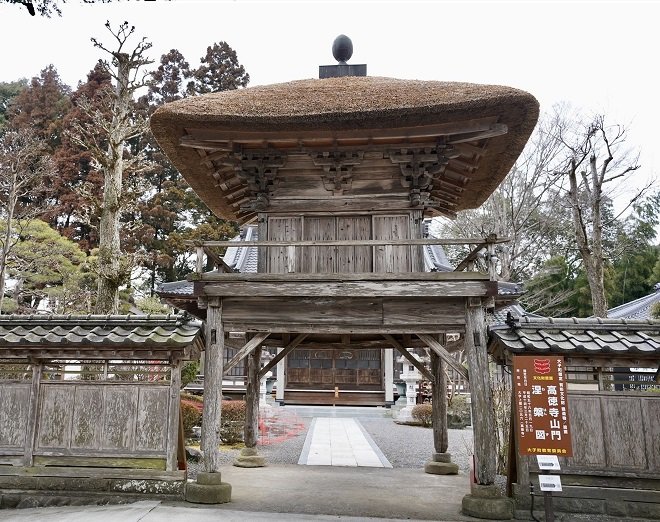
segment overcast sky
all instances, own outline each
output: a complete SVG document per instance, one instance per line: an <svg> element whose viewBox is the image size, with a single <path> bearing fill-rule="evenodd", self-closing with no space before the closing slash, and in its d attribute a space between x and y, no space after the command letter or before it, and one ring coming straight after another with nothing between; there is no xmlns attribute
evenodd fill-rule
<svg viewBox="0 0 660 522"><path fill-rule="evenodd" d="M158 60L162 54L176 47L195 68L208 45L225 40L237 53L255 85L318 77L318 65L335 63L330 50L334 38L343 32L353 40L354 54L349 63L367 63L369 76L498 84L524 89L538 98L542 111L563 100L588 113L605 113L609 122L630 126L629 144L640 149L642 169L635 174L640 180L658 176L660 158L658 154L660 110L658 99L658 69L660 2L613 2L579 1L556 2L446 1L280 2L184 0L83 5L71 0L62 6L62 18L30 17L25 8L0 2L0 82L35 76L48 64L55 64L64 82L75 88L101 55L89 42L92 35L112 46L104 24L108 19L115 27L124 20L136 26L136 33L152 42L151 57Z"/></svg>

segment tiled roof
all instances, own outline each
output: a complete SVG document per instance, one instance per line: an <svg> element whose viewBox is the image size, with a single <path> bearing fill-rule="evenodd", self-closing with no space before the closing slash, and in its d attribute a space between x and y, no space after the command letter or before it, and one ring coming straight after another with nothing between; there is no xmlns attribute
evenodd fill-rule
<svg viewBox="0 0 660 522"><path fill-rule="evenodd" d="M608 310L608 318L620 318L642 320L651 319L651 314L652 308L655 303L660 303L660 286L655 292L651 294Z"/></svg>
<svg viewBox="0 0 660 522"><path fill-rule="evenodd" d="M521 317L504 325L494 326L489 329L492 340L514 354L541 353L571 356L582 356L592 354L610 355L617 354L632 356L648 356L660 358L660 321L632 321L617 319L603 319L599 318L579 319L574 318L564 319Z"/></svg>
<svg viewBox="0 0 660 522"><path fill-rule="evenodd" d="M528 314L519 303L515 302L500 308L496 308L493 313L487 316L487 323L494 325L500 325L505 324L509 313L511 313L514 317L519 318L524 316L539 317L537 314Z"/></svg>
<svg viewBox="0 0 660 522"><path fill-rule="evenodd" d="M173 282L161 283L157 290L158 294L166 294L169 296L192 296L194 287L193 282L183 280Z"/></svg>
<svg viewBox="0 0 660 522"><path fill-rule="evenodd" d="M103 352L122 351L121 357L127 356L126 351L133 351L138 356L150 355L157 359L156 352L167 352L168 356L176 352L180 356L189 354L202 348L202 323L186 315L16 315L0 316L0 357L12 357L18 354L27 355L39 350L51 353L57 352L63 356L70 354L81 356L90 351Z"/></svg>
<svg viewBox="0 0 660 522"><path fill-rule="evenodd" d="M258 247L228 247L223 259L228 265L242 273L257 273L258 251ZM258 230L257 226L247 226L243 233L233 239L235 241L258 241Z"/></svg>

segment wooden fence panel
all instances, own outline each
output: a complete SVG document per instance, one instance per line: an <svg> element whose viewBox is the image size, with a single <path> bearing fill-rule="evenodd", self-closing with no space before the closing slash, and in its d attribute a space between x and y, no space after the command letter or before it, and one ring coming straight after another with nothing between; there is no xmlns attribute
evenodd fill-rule
<svg viewBox="0 0 660 522"><path fill-rule="evenodd" d="M143 451L164 452L166 448L167 436L167 423L169 408L168 402L169 394L168 395L169 388L163 387L143 388L139 390L139 395L137 415L135 445L134 449L137 451ZM177 403L174 407L178 407Z"/></svg>
<svg viewBox="0 0 660 522"><path fill-rule="evenodd" d="M616 397L610 397L605 401L601 400L606 425L603 434L605 440L607 461L609 467L615 469L626 469L633 468L637 470L644 470L649 469L648 460L646 455L644 425L640 398Z"/></svg>
<svg viewBox="0 0 660 522"><path fill-rule="evenodd" d="M641 398L642 412L642 416L646 431L646 439L647 457L649 460L650 469L660 473L660 397L647 398Z"/></svg>
<svg viewBox="0 0 660 522"><path fill-rule="evenodd" d="M574 457L567 459L568 466L585 469L599 469L606 466L605 455L605 447L603 437L603 422L599 397L573 395L569 393L569 404L570 428L572 436L573 451Z"/></svg>
<svg viewBox="0 0 660 522"><path fill-rule="evenodd" d="M12 453L24 451L29 411L31 382L24 382L22 383L4 383L0 384L0 434L0 454L9 450L13 450Z"/></svg>
<svg viewBox="0 0 660 522"><path fill-rule="evenodd" d="M73 413L73 407L72 400L75 396L75 390L68 386L43 383L41 387L40 394L36 449L69 449L71 441L71 425Z"/></svg>
<svg viewBox="0 0 660 522"><path fill-rule="evenodd" d="M96 386L75 386L74 397L74 410L72 428L71 449L98 449L101 444L103 428L103 424L100 419L104 413L104 409L103 388Z"/></svg>
<svg viewBox="0 0 660 522"><path fill-rule="evenodd" d="M574 456L566 460L567 470L586 471L620 471L629 473L660 474L660 398L641 393L620 395L609 392L569 392L569 410Z"/></svg>
<svg viewBox="0 0 660 522"><path fill-rule="evenodd" d="M169 409L169 386L157 385L140 385L105 383L72 383L43 384L41 389L35 455L83 456L122 455L165 455L167 448L167 432Z"/></svg>

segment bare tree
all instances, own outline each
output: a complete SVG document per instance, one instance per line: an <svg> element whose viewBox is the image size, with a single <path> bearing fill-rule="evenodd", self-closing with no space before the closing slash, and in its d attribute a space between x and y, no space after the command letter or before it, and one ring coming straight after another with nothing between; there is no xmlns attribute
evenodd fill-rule
<svg viewBox="0 0 660 522"><path fill-rule="evenodd" d="M604 284L604 271L606 258L603 246L603 229L629 208L650 187L650 183L637 190L630 201L618 215L606 221L603 215L604 205L609 195L606 186L616 180L625 181L631 173L639 169L638 157L623 148L626 138L626 128L620 125L607 126L603 115L597 115L589 124L576 128L557 128L559 138L568 151L564 168L559 172L569 180L567 199L571 213L576 242L589 285L592 302L593 314L598 317L607 317L607 301Z"/></svg>
<svg viewBox="0 0 660 522"><path fill-rule="evenodd" d="M127 142L143 134L148 128L148 121L145 115L137 113L134 106L134 92L146 85L147 73L142 69L153 62L144 55L152 46L143 38L130 52L125 50L128 41L135 29L126 22L122 23L115 32L108 21L105 26L116 41L117 50L111 50L92 37L93 44L111 56L110 61L99 61L114 80L114 89L105 91L99 100L81 100L78 105L89 118L88 122L75 124L71 135L74 140L88 149L98 170L104 174L104 189L99 234L99 256L97 301L95 309L97 313L117 313L119 304L119 287L128 281L133 262L122 254L120 242L120 217L124 203L122 185L124 175L129 169L134 172L144 165L144 158L140 155L129 155L127 148Z"/></svg>
<svg viewBox="0 0 660 522"><path fill-rule="evenodd" d="M30 219L39 214L43 210L30 204L30 200L46 194L47 190L46 179L55 173L54 163L50 156L46 155L47 147L46 143L37 137L31 129L23 129L16 131L6 131L0 138L0 213L5 222L0 241L0 310L4 299L8 257L17 241L16 230L17 223L28 223Z"/></svg>
<svg viewBox="0 0 660 522"><path fill-rule="evenodd" d="M443 233L449 236L467 237L495 235L510 238L510 242L498 251L498 276L500 280L524 280L537 270L553 254L549 250L553 243L549 238L556 234L557 200L551 196L562 176L555 173L562 146L554 131L558 119L563 118L563 112L557 108L553 114L547 114L542 117L523 152L503 182L479 209L461 212L455 221L446 224ZM463 258L467 252L460 252L457 256Z"/></svg>

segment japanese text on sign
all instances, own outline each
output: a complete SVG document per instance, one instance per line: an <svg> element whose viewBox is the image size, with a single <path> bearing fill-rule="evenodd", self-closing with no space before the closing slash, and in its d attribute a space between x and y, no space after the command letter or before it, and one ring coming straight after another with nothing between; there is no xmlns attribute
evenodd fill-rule
<svg viewBox="0 0 660 522"><path fill-rule="evenodd" d="M520 455L543 454L551 454L561 456L572 456L572 451L568 415L568 404L563 357L551 356L515 356L513 362L513 382L516 406L516 427L519 451Z"/></svg>

